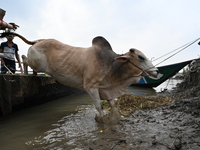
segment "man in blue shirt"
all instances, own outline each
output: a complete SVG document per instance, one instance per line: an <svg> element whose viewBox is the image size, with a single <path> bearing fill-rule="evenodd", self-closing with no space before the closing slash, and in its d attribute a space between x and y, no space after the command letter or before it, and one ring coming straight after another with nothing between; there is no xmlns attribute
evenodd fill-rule
<svg viewBox="0 0 200 150"><path fill-rule="evenodd" d="M20 58L18 52L18 48L17 44L13 43L13 40L14 36L12 35L8 35L7 37L6 35L7 41L8 42L5 42L1 43L0 48L0 53L4 53L4 58L1 58L1 74L5 74L8 70L8 69L14 74L16 70L15 60L15 56L17 60L19 65L20 70L22 71L21 63Z"/></svg>

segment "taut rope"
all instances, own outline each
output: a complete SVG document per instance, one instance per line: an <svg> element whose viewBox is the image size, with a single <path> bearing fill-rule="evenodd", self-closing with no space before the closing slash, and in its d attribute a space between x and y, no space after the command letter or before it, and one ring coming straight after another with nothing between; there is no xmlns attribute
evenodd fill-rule
<svg viewBox="0 0 200 150"><path fill-rule="evenodd" d="M200 38L197 39L182 46L164 55L158 58L153 60L154 61L155 61L161 58L174 52L178 50L179 50L179 51L171 55L162 61L155 65L156 66L162 63L172 57L185 49L193 44L199 40L200 40Z"/></svg>

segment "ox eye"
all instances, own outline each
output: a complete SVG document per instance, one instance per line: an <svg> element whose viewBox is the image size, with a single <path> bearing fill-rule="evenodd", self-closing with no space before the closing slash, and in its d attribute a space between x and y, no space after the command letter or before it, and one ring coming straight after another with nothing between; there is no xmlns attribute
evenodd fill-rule
<svg viewBox="0 0 200 150"><path fill-rule="evenodd" d="M138 54L138 58L142 61L146 60L145 59L145 58L139 55Z"/></svg>

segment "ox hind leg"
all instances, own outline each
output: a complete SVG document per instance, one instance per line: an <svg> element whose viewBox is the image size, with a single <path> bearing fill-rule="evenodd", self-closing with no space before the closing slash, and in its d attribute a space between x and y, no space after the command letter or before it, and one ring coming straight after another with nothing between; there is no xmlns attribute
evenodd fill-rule
<svg viewBox="0 0 200 150"><path fill-rule="evenodd" d="M28 67L27 60L28 58L24 55L22 55L23 64L24 72L25 75L28 75Z"/></svg>
<svg viewBox="0 0 200 150"><path fill-rule="evenodd" d="M23 64L24 72L25 75L28 75L28 58L24 55L22 55ZM38 73L33 70L33 75L35 75L36 77L37 74Z"/></svg>

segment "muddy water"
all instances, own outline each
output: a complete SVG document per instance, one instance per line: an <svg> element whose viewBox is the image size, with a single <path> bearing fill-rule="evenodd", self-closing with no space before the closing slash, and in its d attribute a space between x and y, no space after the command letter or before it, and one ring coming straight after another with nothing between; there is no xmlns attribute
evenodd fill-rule
<svg viewBox="0 0 200 150"><path fill-rule="evenodd" d="M111 127L102 125L96 123L94 119L96 110L92 104L91 98L85 93L81 93L81 94L65 98L50 102L45 104L20 111L14 113L0 118L0 149L5 150L40 150L44 149L51 150L69 150L73 149L76 150L89 149L87 143L93 143L98 140L96 139L108 137ZM131 93L135 95L149 96L150 95L156 95L157 91L164 89L167 84L170 90L178 82L173 82L173 85L170 85L166 83L159 87L155 89L147 89L132 87L129 88L128 93ZM116 138L125 133L121 133L115 136L113 130L117 130L118 126L117 124L112 131L113 136ZM123 139L121 142L123 146ZM102 143L103 146L106 143Z"/></svg>

